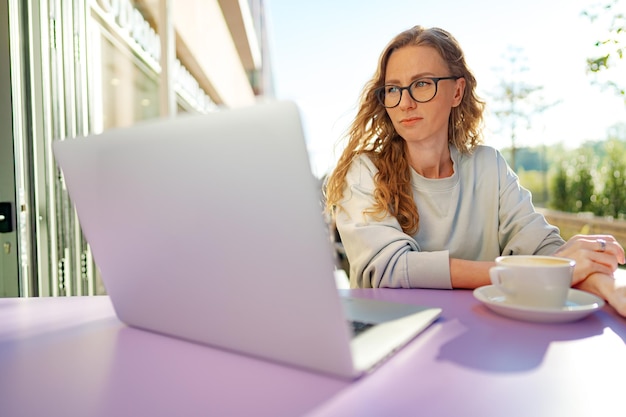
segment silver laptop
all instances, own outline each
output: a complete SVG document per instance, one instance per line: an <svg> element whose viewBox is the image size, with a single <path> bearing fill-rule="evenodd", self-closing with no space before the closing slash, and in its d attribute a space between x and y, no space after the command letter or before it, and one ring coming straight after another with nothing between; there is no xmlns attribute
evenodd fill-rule
<svg viewBox="0 0 626 417"><path fill-rule="evenodd" d="M367 372L430 325L442 313L439 308L388 303L382 301L340 298L334 276L335 262L321 207L318 185L311 171L299 111L292 102L273 101L233 110L149 122L88 137L53 142L54 155L63 173L68 192L76 207L80 223L118 317L130 326L345 378L355 378ZM380 323L356 335L348 321Z"/></svg>

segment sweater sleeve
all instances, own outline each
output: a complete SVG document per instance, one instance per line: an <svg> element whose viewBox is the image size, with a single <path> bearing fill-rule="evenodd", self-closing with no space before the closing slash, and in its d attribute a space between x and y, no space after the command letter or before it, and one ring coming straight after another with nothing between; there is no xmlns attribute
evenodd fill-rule
<svg viewBox="0 0 626 417"><path fill-rule="evenodd" d="M369 158L362 156L352 164L346 178L347 184L343 199L336 211L336 224L350 264L350 282L352 287L374 288L379 287L404 288L451 288L448 251L423 252L414 238L404 233L396 218L387 214L383 219L373 219L365 215L364 211L374 205L374 176L377 170Z"/></svg>
<svg viewBox="0 0 626 417"><path fill-rule="evenodd" d="M531 193L520 185L517 175L512 171L502 156L498 152L498 166L500 182L499 237L502 255L519 255L523 254L546 255L551 255L565 243L560 235L557 227L550 225L542 215L536 211L532 203Z"/></svg>

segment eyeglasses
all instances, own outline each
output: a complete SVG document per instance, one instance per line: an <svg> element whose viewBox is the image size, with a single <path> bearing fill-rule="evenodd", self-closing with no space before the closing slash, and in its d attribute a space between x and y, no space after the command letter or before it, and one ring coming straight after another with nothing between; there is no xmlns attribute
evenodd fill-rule
<svg viewBox="0 0 626 417"><path fill-rule="evenodd" d="M402 98L402 94L403 90L407 90L411 98L415 101L421 103L425 103L431 100L436 96L438 89L438 82L442 80L456 80L463 77L457 76L450 76L448 77L426 77L415 80L408 86L404 87L393 85L385 85L375 90L376 96L381 105L387 108L393 108L399 105Z"/></svg>

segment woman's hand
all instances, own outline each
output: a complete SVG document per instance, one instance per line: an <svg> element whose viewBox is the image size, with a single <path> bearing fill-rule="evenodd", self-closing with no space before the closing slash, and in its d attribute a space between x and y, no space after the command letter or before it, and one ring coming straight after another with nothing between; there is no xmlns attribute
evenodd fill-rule
<svg viewBox="0 0 626 417"><path fill-rule="evenodd" d="M626 271L621 271L615 276L598 273L593 274L577 285L577 288L594 294L604 299L622 316L626 317Z"/></svg>
<svg viewBox="0 0 626 417"><path fill-rule="evenodd" d="M554 255L576 260L572 285L575 286L582 282L593 274L603 274L607 276L612 277L619 264L623 264L626 262L624 249L614 237L610 235L576 235L567 241Z"/></svg>

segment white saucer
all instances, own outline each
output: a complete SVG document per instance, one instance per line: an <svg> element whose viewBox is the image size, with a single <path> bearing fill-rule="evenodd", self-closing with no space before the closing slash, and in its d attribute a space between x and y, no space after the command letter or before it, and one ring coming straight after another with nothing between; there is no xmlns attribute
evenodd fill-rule
<svg viewBox="0 0 626 417"><path fill-rule="evenodd" d="M600 298L592 294L582 291L574 289L570 289L568 295L566 305L560 308L540 308L513 304L507 300L505 295L496 287L492 285L487 285L474 290L473 295L490 309L498 314L519 320L550 323L575 321L583 318L604 306L605 302Z"/></svg>

